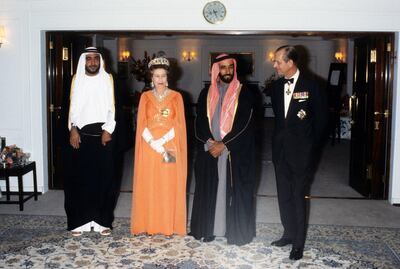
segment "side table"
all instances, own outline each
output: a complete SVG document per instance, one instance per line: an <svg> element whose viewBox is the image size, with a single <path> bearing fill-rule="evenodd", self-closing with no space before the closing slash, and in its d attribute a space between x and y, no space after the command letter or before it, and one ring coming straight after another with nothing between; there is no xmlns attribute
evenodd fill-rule
<svg viewBox="0 0 400 269"><path fill-rule="evenodd" d="M24 207L24 202L33 197L37 202L38 196L37 186L36 165L35 160L22 165L15 165L3 167L0 167L0 180L6 180L6 201L0 201L0 204L19 204L20 211L23 211ZM13 176L18 177L18 201L10 201L10 195L12 195L10 191L10 187L9 178L9 177ZM23 185L23 175L33 171L33 181L34 189L33 193L31 192L24 192ZM23 194L27 194L26 198Z"/></svg>

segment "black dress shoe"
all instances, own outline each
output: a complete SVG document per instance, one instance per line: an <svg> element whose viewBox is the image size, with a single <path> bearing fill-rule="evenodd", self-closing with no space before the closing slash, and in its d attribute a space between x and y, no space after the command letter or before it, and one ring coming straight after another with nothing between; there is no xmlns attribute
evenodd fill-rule
<svg viewBox="0 0 400 269"><path fill-rule="evenodd" d="M188 235L193 237L197 240L200 240L201 238L202 237L197 237L199 236L192 234L194 233L189 232Z"/></svg>
<svg viewBox="0 0 400 269"><path fill-rule="evenodd" d="M294 260L298 260L302 258L303 256L303 248L293 248L290 253L289 259Z"/></svg>
<svg viewBox="0 0 400 269"><path fill-rule="evenodd" d="M203 240L203 242L211 242L215 240L215 236L207 236L209 237L204 237Z"/></svg>
<svg viewBox="0 0 400 269"><path fill-rule="evenodd" d="M282 247L287 245L292 244L292 240L285 238L281 238L281 239L274 241L270 244L273 246Z"/></svg>

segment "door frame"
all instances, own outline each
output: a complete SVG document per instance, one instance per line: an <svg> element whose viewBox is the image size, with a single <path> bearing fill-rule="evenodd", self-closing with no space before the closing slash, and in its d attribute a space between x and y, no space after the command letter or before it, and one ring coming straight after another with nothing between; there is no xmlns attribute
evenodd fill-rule
<svg viewBox="0 0 400 269"><path fill-rule="evenodd" d="M354 32L345 32L347 33L340 32L336 33L328 32L315 32L313 36L320 36L327 35L331 36L344 37L348 39L348 40L352 38L360 35L360 33ZM387 153L388 157L388 161L386 165L386 169L389 173L386 173L386 180L389 184L389 178L391 166L390 159L392 149L390 148L391 142L391 123L389 120L389 129L387 133L388 148ZM233 36L237 36L230 33L226 34L221 34L220 32L200 31L189 32L183 31L179 31L178 34L193 35L202 35L206 34L209 36L214 36L214 35L219 37L224 36L229 37ZM390 80L390 100L387 101L390 103L390 109L389 113L392 114L393 90L393 76L394 68L392 64L390 74L392 74ZM245 32L241 32L240 35L251 36L263 36L269 33L265 31L247 31L250 33ZM52 163L51 164L52 159L50 150L51 146L48 140L48 168L49 166L48 176L49 184L53 174L50 174ZM134 34L137 33L141 35L155 35L156 33L153 31L129 31L130 34ZM77 31L77 33L102 33L102 31L96 30L94 31ZM294 34L289 31L279 33L280 36L291 36ZM177 31L171 31L162 31L163 36L169 33L173 34L177 34ZM46 75L47 85L46 90L48 95L49 89L49 81ZM381 34L383 33L364 33L364 35L370 35ZM47 134L49 131L49 119L47 124ZM388 32L382 34L389 34L394 35L394 32ZM115 31L116 36L121 34L121 32ZM46 70L48 70L47 58L46 60ZM308 36L308 33L304 32L304 36ZM394 40L393 41L393 47L395 47ZM48 105L46 108L48 114ZM56 32L54 31L45 31L48 32ZM111 34L108 30L107 34ZM386 188L386 192L390 188ZM60 32L67 32L65 31L57 31ZM47 101L49 101L48 96L47 97ZM300 33L295 33L298 35ZM160 34L158 31L157 34Z"/></svg>
<svg viewBox="0 0 400 269"><path fill-rule="evenodd" d="M388 199L389 173L386 173L390 167L390 139L391 121L390 119L393 88L392 84L393 62L393 39L394 35L389 33L385 34L367 35L354 39L354 45L353 94L351 99L352 133L350 167L350 185L356 190L365 196L375 199Z"/></svg>

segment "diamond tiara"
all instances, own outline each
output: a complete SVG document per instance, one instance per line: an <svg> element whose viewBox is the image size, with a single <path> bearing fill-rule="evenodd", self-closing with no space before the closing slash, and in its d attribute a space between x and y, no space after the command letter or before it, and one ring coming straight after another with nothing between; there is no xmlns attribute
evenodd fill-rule
<svg viewBox="0 0 400 269"><path fill-rule="evenodd" d="M169 66L169 62L167 58L163 57L157 57L159 58L155 58L150 61L148 65L148 68L151 68L151 66L156 65L165 65Z"/></svg>

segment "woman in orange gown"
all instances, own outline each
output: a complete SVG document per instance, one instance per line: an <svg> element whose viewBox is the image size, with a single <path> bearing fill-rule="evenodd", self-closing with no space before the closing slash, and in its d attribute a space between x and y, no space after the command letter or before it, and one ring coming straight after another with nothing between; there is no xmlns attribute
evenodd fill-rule
<svg viewBox="0 0 400 269"><path fill-rule="evenodd" d="M149 67L152 74L153 90L145 92L141 95L138 111L135 151L131 221L131 234L145 233L149 235L162 234L169 236L175 234L186 235L186 188L187 166L186 129L184 114L184 107L181 95L176 91L169 89L167 80L168 76L169 63L166 58L161 57L150 60Z"/></svg>

